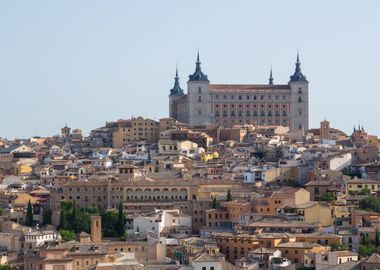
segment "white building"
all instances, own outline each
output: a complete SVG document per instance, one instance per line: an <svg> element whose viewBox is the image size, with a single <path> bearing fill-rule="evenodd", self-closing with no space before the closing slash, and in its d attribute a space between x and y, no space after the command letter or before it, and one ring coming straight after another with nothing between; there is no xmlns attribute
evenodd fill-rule
<svg viewBox="0 0 380 270"><path fill-rule="evenodd" d="M156 209L155 214L148 216L144 216L140 215L135 217L133 220L133 232L138 233L154 232L159 235L165 228L176 227L185 227L192 228L192 220L191 216L186 215L182 213L178 210L160 210Z"/></svg>
<svg viewBox="0 0 380 270"><path fill-rule="evenodd" d="M331 268L334 266L348 262L353 261L358 261L358 254L350 251L333 251L335 252L317 253L316 256L316 270L326 270Z"/></svg>
<svg viewBox="0 0 380 270"><path fill-rule="evenodd" d="M45 242L49 242L54 241L61 238L58 232L54 230L33 230L24 234L25 242L25 252L34 248L42 246Z"/></svg>

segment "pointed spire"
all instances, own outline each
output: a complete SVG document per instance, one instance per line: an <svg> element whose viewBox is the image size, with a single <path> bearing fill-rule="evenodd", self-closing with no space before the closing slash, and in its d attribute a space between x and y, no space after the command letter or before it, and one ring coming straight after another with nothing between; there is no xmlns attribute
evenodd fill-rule
<svg viewBox="0 0 380 270"><path fill-rule="evenodd" d="M176 64L176 67L175 78L174 78L175 80L173 88L170 91L170 95L183 95L183 91L180 86L178 72L178 64Z"/></svg>
<svg viewBox="0 0 380 270"><path fill-rule="evenodd" d="M301 72L300 64L301 65L299 58L299 53L297 49L297 53L296 68L296 72Z"/></svg>
<svg viewBox="0 0 380 270"><path fill-rule="evenodd" d="M196 67L196 71L201 71L201 65L199 53L199 49L197 55Z"/></svg>
<svg viewBox="0 0 380 270"><path fill-rule="evenodd" d="M297 63L300 63L299 58L299 51L297 49Z"/></svg>
<svg viewBox="0 0 380 270"><path fill-rule="evenodd" d="M273 79L274 81L273 77L272 72L272 67L271 65L270 70L269 85L273 85Z"/></svg>
<svg viewBox="0 0 380 270"><path fill-rule="evenodd" d="M307 82L306 76L303 75L301 71L301 64L299 58L299 53L297 50L297 57L295 65L296 65L295 71L293 75L291 76L290 77L290 82Z"/></svg>
<svg viewBox="0 0 380 270"><path fill-rule="evenodd" d="M201 65L199 53L199 51L198 49L197 56L196 67L195 72L191 75L189 77L189 81L209 81L207 77L208 76L204 74L201 69Z"/></svg>

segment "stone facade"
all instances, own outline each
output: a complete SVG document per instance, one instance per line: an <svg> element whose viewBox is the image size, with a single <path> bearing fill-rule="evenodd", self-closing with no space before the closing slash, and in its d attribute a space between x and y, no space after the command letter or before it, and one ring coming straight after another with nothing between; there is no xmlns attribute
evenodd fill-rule
<svg viewBox="0 0 380 270"><path fill-rule="evenodd" d="M121 148L126 145L133 142L141 141L145 141L149 143L154 143L158 141L159 137L159 123L151 119L140 117L134 117L128 120L120 120L116 122L117 127L113 133L113 148Z"/></svg>
<svg viewBox="0 0 380 270"><path fill-rule="evenodd" d="M192 125L203 125L211 123L228 127L244 124L289 126L292 131L303 129L307 131L309 127L309 110L308 106L309 102L308 98L309 94L308 83L305 76L301 73L299 57L297 59L295 73L290 77L290 81L286 84L273 84L273 79L271 75L268 85L262 84L211 84L207 76L202 72L198 55L195 73L190 75L187 84L188 91L186 95L179 86L179 82L178 73L176 73L175 84L169 95L169 109L170 117L177 119L178 121L188 123Z"/></svg>

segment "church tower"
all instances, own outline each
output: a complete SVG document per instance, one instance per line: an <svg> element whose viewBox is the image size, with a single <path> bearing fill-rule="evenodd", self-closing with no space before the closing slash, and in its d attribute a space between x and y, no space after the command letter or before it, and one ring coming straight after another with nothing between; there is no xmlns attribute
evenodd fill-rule
<svg viewBox="0 0 380 270"><path fill-rule="evenodd" d="M91 241L97 243L101 242L102 237L101 226L101 216L97 215L92 215L91 218Z"/></svg>
<svg viewBox="0 0 380 270"><path fill-rule="evenodd" d="M309 82L307 80L305 75L301 71L301 64L299 59L299 55L297 52L297 57L295 71L293 75L290 78L289 84L291 93L290 96L289 108L290 118L289 116L290 121L289 126L291 131L303 130L308 133L309 125L309 111L308 86Z"/></svg>
<svg viewBox="0 0 380 270"><path fill-rule="evenodd" d="M182 119L183 117L179 115L178 100L182 97L184 96L184 92L180 86L178 74L178 68L177 66L176 71L174 85L172 89L170 90L169 99L169 115L170 117L182 122L187 119Z"/></svg>
<svg viewBox="0 0 380 270"><path fill-rule="evenodd" d="M323 140L329 140L330 138L330 122L325 119L324 121L320 122L320 139Z"/></svg>
<svg viewBox="0 0 380 270"><path fill-rule="evenodd" d="M211 122L211 110L210 106L209 83L210 83L207 76L202 72L201 68L201 64L198 51L195 73L191 74L187 83L188 89L187 100L188 108L188 123L194 125L204 125Z"/></svg>

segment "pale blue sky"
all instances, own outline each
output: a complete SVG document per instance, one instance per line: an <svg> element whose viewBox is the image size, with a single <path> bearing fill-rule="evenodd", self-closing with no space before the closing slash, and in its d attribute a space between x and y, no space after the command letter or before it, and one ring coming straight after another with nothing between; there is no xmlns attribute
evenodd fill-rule
<svg viewBox="0 0 380 270"><path fill-rule="evenodd" d="M178 62L182 88L186 86L187 77L195 68L196 50L200 50L202 66L212 83L267 83L269 67L273 66L275 83L287 83L293 71L297 48L300 52L303 72L310 82L310 125L315 128L324 117L332 122L332 126L351 132L353 125L360 121L369 132L380 135L380 68L380 1L335 0L315 1L223 1L219 0L165 1L90 0L86 1L0 1L0 137L25 137L37 135L46 136L56 134L65 123L74 128L81 128L86 132L109 121L140 115L156 119L168 115L168 93L172 86L176 63Z"/></svg>

